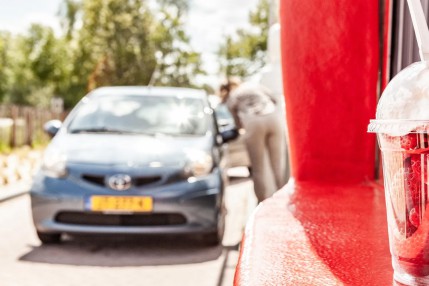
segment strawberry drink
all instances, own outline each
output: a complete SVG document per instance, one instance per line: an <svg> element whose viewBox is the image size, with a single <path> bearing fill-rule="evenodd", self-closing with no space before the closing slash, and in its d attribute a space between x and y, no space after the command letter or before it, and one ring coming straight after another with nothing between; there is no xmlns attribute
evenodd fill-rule
<svg viewBox="0 0 429 286"><path fill-rule="evenodd" d="M390 244L390 249L393 259L393 265L395 272L395 279L408 285L418 285L429 277L429 216L428 205L429 199L428 186L429 142L429 137L427 133L410 133L403 136L391 136L386 134L379 136L379 141L382 151L387 214Z"/></svg>
<svg viewBox="0 0 429 286"><path fill-rule="evenodd" d="M427 62L420 62L409 66L392 79L380 98L377 108L376 119L371 121L368 127L368 132L377 133L378 142L381 150L389 239L390 249L395 280L406 285L429 285L429 173L428 169L429 161L429 68Z"/></svg>

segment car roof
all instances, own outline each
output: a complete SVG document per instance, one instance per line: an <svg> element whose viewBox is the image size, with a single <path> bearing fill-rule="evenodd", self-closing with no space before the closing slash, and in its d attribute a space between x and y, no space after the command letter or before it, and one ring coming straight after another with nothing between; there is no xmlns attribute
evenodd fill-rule
<svg viewBox="0 0 429 286"><path fill-rule="evenodd" d="M202 90L190 88L174 87L162 87L140 86L109 86L107 87L102 87L92 90L87 96L92 98L101 96L110 95L117 95L119 96L124 95L147 96L172 96L192 98L198 98L207 97L206 92Z"/></svg>

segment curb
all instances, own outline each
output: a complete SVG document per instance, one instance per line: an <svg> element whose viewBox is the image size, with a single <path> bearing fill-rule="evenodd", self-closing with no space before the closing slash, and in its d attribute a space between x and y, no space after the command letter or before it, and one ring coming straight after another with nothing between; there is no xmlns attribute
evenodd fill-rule
<svg viewBox="0 0 429 286"><path fill-rule="evenodd" d="M9 200L23 195L28 194L31 186L31 182L29 181L24 181L22 182L17 182L13 184L2 187L0 187L0 203L4 202Z"/></svg>

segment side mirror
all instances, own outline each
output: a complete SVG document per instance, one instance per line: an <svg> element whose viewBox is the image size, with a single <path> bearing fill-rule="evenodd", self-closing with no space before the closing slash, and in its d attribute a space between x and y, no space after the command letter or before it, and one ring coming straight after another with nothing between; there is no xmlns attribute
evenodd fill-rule
<svg viewBox="0 0 429 286"><path fill-rule="evenodd" d="M220 132L222 139L223 143L226 143L230 141L234 140L239 136L239 132L237 128L236 127L232 127L234 128L224 129L224 130Z"/></svg>
<svg viewBox="0 0 429 286"><path fill-rule="evenodd" d="M61 127L62 126L62 122L59 120L51 120L45 123L43 128L46 133L52 138L55 136Z"/></svg>

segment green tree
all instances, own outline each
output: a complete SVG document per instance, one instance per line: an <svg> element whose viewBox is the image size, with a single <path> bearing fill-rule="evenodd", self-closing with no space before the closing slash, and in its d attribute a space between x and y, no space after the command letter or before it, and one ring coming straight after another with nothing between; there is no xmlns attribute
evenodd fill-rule
<svg viewBox="0 0 429 286"><path fill-rule="evenodd" d="M154 81L155 85L184 86L194 86L193 81L196 75L200 75L205 74L201 67L201 58L200 54L194 51L190 45L190 39L184 29L184 23L189 8L187 0L159 0L160 9L156 16L157 21L153 35L153 40L157 51L161 57L157 60L159 65L157 72L154 76Z"/></svg>
<svg viewBox="0 0 429 286"><path fill-rule="evenodd" d="M74 47L74 52L71 59L74 64L68 92L65 96L66 105L71 106L83 95L88 91L99 86L112 85L148 85L153 76L154 85L192 86L192 80L198 74L202 73L200 55L190 48L189 39L184 30L184 19L188 6L187 0L174 1L170 0L158 0L158 9L150 10L145 1L137 0L84 0L80 1L72 0L65 0L60 13L63 18L62 23L69 46ZM153 74L157 64L156 54L161 55L158 61L157 73ZM76 22L82 24L77 28Z"/></svg>
<svg viewBox="0 0 429 286"><path fill-rule="evenodd" d="M9 34L1 31L0 36L0 102L2 101L8 91L10 87L10 57L9 53L11 42L11 38Z"/></svg>
<svg viewBox="0 0 429 286"><path fill-rule="evenodd" d="M36 24L33 24L26 34L15 37L13 45L14 47L11 58L13 62L11 81L11 87L7 93L7 101L13 103L47 106L51 97L64 91L65 82L67 79L67 51L64 44L61 40L56 38L52 28Z"/></svg>
<svg viewBox="0 0 429 286"><path fill-rule="evenodd" d="M251 29L238 29L235 34L226 36L224 44L219 48L220 66L220 72L227 76L236 75L234 76L246 77L254 74L259 71L264 64L266 55L267 45L267 41L269 26L269 16L270 4L268 0L260 0L255 10L250 12L249 17L249 22L251 26Z"/></svg>
<svg viewBox="0 0 429 286"><path fill-rule="evenodd" d="M148 6L147 1L137 0L63 0L59 13L63 30L63 36L56 36L52 29L41 25L33 24L26 33L15 36L0 33L0 100L19 104L48 105L52 96L61 96L64 100L66 108L72 107L84 95L93 88L108 85L146 85L153 79L155 85L194 86L193 81L198 74L202 74L200 54L191 49L189 36L185 32L184 25L188 9L188 0L158 0L156 9ZM161 55L157 60L156 54Z"/></svg>
<svg viewBox="0 0 429 286"><path fill-rule="evenodd" d="M134 85L147 84L155 67L154 49L149 39L150 31L153 18L148 8L143 1L135 0L124 1L120 0L85 0L80 3L73 1L66 1L63 13L66 18L63 22L66 27L69 41L71 46L75 46L75 52L72 59L74 66L69 91L65 97L67 105L73 105L83 95L88 91L99 86L108 85ZM76 30L75 24L77 15L80 15L81 26Z"/></svg>
<svg viewBox="0 0 429 286"><path fill-rule="evenodd" d="M76 22L78 21L79 13L81 10L81 2L76 0L65 0L61 3L60 8L58 14L60 17L61 21L61 25L65 33L66 37L67 40L71 40L73 36L75 29Z"/></svg>

